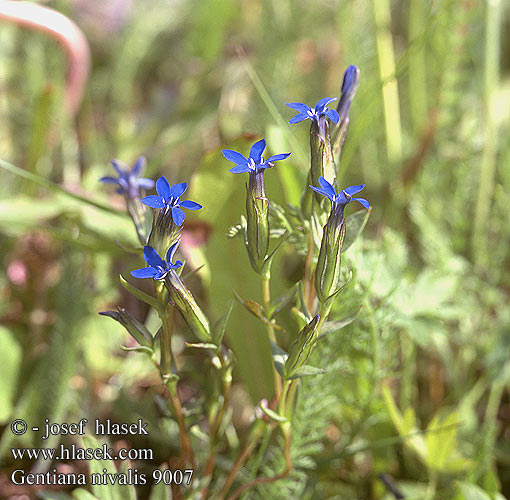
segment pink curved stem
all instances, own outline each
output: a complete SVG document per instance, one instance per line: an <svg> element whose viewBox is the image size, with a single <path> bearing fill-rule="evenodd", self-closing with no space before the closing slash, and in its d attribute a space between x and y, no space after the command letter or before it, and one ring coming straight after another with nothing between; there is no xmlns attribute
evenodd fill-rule
<svg viewBox="0 0 510 500"><path fill-rule="evenodd" d="M46 7L28 2L9 0L0 0L0 20L5 20L26 27L42 31L58 41L65 49L68 60L68 70L65 99L65 105L73 117L77 112L82 99L90 68L90 49L84 34L75 23L59 12Z"/></svg>

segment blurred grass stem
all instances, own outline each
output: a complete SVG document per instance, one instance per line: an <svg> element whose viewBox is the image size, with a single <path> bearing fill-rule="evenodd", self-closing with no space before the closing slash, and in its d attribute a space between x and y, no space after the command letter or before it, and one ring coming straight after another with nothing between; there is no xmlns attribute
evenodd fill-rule
<svg viewBox="0 0 510 500"><path fill-rule="evenodd" d="M472 249L475 266L479 272L488 265L487 259L488 255L486 246L490 215L490 209L495 187L495 178L498 128L497 128L493 103L495 94L498 88L499 74L501 19L501 0L490 0L486 2L485 21L485 31L486 35L484 56L484 106L485 110L484 147L479 175L478 192L474 217L474 224L472 236Z"/></svg>
<svg viewBox="0 0 510 500"><path fill-rule="evenodd" d="M391 163L400 163L402 156L402 136L399 103L398 86L395 76L396 72L395 57L392 38L391 27L391 8L389 0L373 0L373 10L376 29L376 41L380 75L382 87L385 128L388 161Z"/></svg>

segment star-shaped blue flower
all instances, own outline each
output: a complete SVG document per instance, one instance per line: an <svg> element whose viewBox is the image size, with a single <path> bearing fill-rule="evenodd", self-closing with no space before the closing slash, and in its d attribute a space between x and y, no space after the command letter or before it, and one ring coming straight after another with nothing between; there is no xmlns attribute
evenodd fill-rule
<svg viewBox="0 0 510 500"><path fill-rule="evenodd" d="M170 186L166 178L163 176L156 181L156 190L159 195L151 195L145 197L140 201L151 208L160 209L171 210L172 218L174 222L177 226L181 226L185 219L185 214L181 208L185 208L191 210L198 210L202 208L202 206L194 201L188 200L181 201L180 198L187 189L187 183L181 183Z"/></svg>
<svg viewBox="0 0 510 500"><path fill-rule="evenodd" d="M290 119L289 124L294 124L302 121L306 119L310 119L313 121L318 121L321 116L326 116L336 124L339 122L339 113L334 109L328 109L327 104L336 100L337 98L324 97L318 101L314 108L309 107L305 104L301 103L286 103L287 106L299 112L299 113Z"/></svg>
<svg viewBox="0 0 510 500"><path fill-rule="evenodd" d="M358 201L364 208L369 209L370 207L369 202L363 198L353 198L352 196L364 189L365 185L359 185L351 186L337 193L336 193L335 189L324 177L320 176L319 179L320 188L315 187L310 185L311 189L320 194L328 198L332 203L332 207L345 206L351 201Z"/></svg>
<svg viewBox="0 0 510 500"><path fill-rule="evenodd" d="M149 246L145 246L143 252L144 258L148 265L148 267L143 268L131 271L131 275L136 278L152 278L155 280L161 280L165 278L170 271L170 270L178 268L182 266L182 262L178 260L172 263L173 258L178 246L179 246L180 240L179 240L169 248L166 255L166 260L163 260L159 255L155 249Z"/></svg>
<svg viewBox="0 0 510 500"><path fill-rule="evenodd" d="M287 153L277 154L265 159L261 156L266 148L266 141L262 138L251 146L248 159L238 152L233 150L222 150L222 153L228 161L235 163L234 167L230 169L230 172L235 173L243 173L256 172L262 169L266 169L272 167L274 162L286 159L292 153Z"/></svg>
<svg viewBox="0 0 510 500"><path fill-rule="evenodd" d="M148 190L154 188L154 181L151 179L139 177L145 167L146 163L146 158L142 156L138 158L131 170L122 162L118 160L111 160L112 165L119 177L117 178L109 176L101 177L100 182L118 185L117 192L120 194L124 194L131 199L138 198L140 189Z"/></svg>

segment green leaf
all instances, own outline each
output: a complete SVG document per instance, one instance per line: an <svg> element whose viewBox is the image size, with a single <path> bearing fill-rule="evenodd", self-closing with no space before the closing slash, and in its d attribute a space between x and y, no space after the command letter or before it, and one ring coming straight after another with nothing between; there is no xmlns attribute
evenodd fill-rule
<svg viewBox="0 0 510 500"><path fill-rule="evenodd" d="M292 302L296 295L298 288L297 282L293 287L289 289L287 293L274 300L270 308L267 312L269 319L273 319L279 312Z"/></svg>
<svg viewBox="0 0 510 500"><path fill-rule="evenodd" d="M339 320L331 321L325 323L322 327L320 334L318 338L320 339L332 333L336 333L341 329L350 324L356 319L360 312L362 308L361 304L357 309L343 318Z"/></svg>
<svg viewBox="0 0 510 500"><path fill-rule="evenodd" d="M2 382L0 385L0 423L5 423L9 418L13 409L14 398L17 392L18 376L21 364L22 356L22 349L12 334L7 328L0 326L0 365L2 368Z"/></svg>
<svg viewBox="0 0 510 500"><path fill-rule="evenodd" d="M269 417L274 420L278 422L286 422L289 420L285 417L283 417L274 411L267 407L262 404L258 404L258 408Z"/></svg>
<svg viewBox="0 0 510 500"><path fill-rule="evenodd" d="M131 485L121 485L116 482L115 484L108 484L104 485L100 484L96 484L92 485L92 491L95 496L102 500L129 500L133 498L133 491L134 487ZM106 473L113 474L118 474L113 461L106 459L95 460L95 459L89 462L91 473L103 474L103 469L106 469ZM83 436L84 447L97 449L102 447L103 444L91 436Z"/></svg>
<svg viewBox="0 0 510 500"><path fill-rule="evenodd" d="M218 350L218 345L213 343L191 343L185 342L186 347L194 348L205 349L216 351Z"/></svg>
<svg viewBox="0 0 510 500"><path fill-rule="evenodd" d="M146 303L152 307L157 311L162 314L163 308L157 299L140 290L123 278L123 276L119 274L119 278L122 286L129 292L140 300Z"/></svg>
<svg viewBox="0 0 510 500"><path fill-rule="evenodd" d="M38 492L38 497L44 500L73 500L73 497L65 493L53 491L46 491L42 490ZM96 497L92 497L93 500L98 500L94 498Z"/></svg>
<svg viewBox="0 0 510 500"><path fill-rule="evenodd" d="M214 325L212 331L212 337L213 341L217 346L221 345L225 332L228 321L232 312L234 302L232 299L229 303L227 311Z"/></svg>
<svg viewBox="0 0 510 500"><path fill-rule="evenodd" d="M293 375L288 379L290 380L300 378L306 376L310 376L321 375L327 372L325 371L327 370L320 368L314 367L310 365L304 365L294 370Z"/></svg>
<svg viewBox="0 0 510 500"><path fill-rule="evenodd" d="M459 492L462 496L458 500L491 500L491 497L479 487L477 485L465 482L459 482L457 484Z"/></svg>
<svg viewBox="0 0 510 500"><path fill-rule="evenodd" d="M149 500L172 500L173 496L172 495L171 488L164 484L163 480L161 482L157 484L152 488Z"/></svg>
<svg viewBox="0 0 510 500"><path fill-rule="evenodd" d="M343 242L341 251L344 252L352 245L359 236L363 230L367 222L371 212L371 207L367 210L361 210L350 215L346 219L346 230L344 242Z"/></svg>
<svg viewBox="0 0 510 500"><path fill-rule="evenodd" d="M268 320L264 313L264 309L262 305L253 300L249 299L244 299L237 294L234 289L234 294L236 298L244 307L248 311L254 316L261 320L267 325L272 327L278 330L283 330L283 328L276 324Z"/></svg>
<svg viewBox="0 0 510 500"><path fill-rule="evenodd" d="M84 204L92 206L108 212L115 212L120 214L124 214L123 212L101 203L69 191L43 177L15 166L5 161L0 159L0 167L11 173L47 188L51 191L57 193L62 193L67 197L78 201Z"/></svg>
<svg viewBox="0 0 510 500"><path fill-rule="evenodd" d="M453 412L442 420L435 416L430 423L427 429L426 440L427 450L426 461L429 468L438 470L442 470L448 462L457 445L457 434L458 420L457 413Z"/></svg>
<svg viewBox="0 0 510 500"><path fill-rule="evenodd" d="M80 488L73 490L73 498L76 500L101 500L88 491L84 489Z"/></svg>
<svg viewBox="0 0 510 500"><path fill-rule="evenodd" d="M284 371L284 366L289 354L276 344L273 342L271 342L271 349L273 361L275 367L280 376L283 377Z"/></svg>

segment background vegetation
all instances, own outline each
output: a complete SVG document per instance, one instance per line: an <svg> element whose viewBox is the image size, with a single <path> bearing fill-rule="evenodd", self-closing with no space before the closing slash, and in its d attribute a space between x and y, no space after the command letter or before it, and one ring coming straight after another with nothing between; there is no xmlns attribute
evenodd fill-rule
<svg viewBox="0 0 510 500"><path fill-rule="evenodd" d="M308 166L308 127L285 124L292 115L284 101L316 102L321 96L338 96L344 69L351 63L360 67L362 81L350 113L351 123L339 173L341 185L367 183L364 195L374 207L364 234L346 254L344 268L355 270L355 281L334 314L339 319L363 306L356 320L320 345L311 364L327 367L328 373L303 383L292 451L296 468L289 479L250 492L246 499L373 499L410 498L474 500L510 497L510 310L508 306L510 287L510 141L510 8L504 0L317 0L310 2L295 0L72 0L45 3L77 22L91 46L92 64L83 102L76 117L65 112L66 58L60 46L45 35L0 20L0 261L0 375L1 457L0 496L44 494L33 489L16 489L8 482L14 464L8 451L11 446L38 446L29 435L14 442L8 426L14 416L29 415L35 420L76 421L83 417L135 421L140 415L152 424L148 441L128 443L155 449L154 467L162 463L176 442L175 429L158 406L158 376L139 354L122 352L118 345L130 343L122 328L96 313L119 302L148 324L156 320L122 291L117 275L141 266L139 255L127 258L123 248L137 243L119 197L96 181L111 172L108 161L115 157L132 164L141 153L148 157L148 177L166 176L171 182L191 181L190 197L206 207L190 219L184 238L192 265L206 264L193 279L194 291L213 317L219 318L236 289L243 297L260 297L241 243L224 235L243 211L244 188L219 153L222 147L246 149L255 137L265 136L273 152L293 151L292 157L266 177L272 201L298 203ZM271 391L271 360L260 322L235 306L226 339L238 358L234 392L236 429L246 427L254 405ZM201 358L191 357L182 346L179 362L185 375L184 399L194 398L202 382ZM288 283L303 270L303 258L296 252L280 257L274 281L283 293ZM277 446L270 447L261 469L269 474L282 467Z"/></svg>

